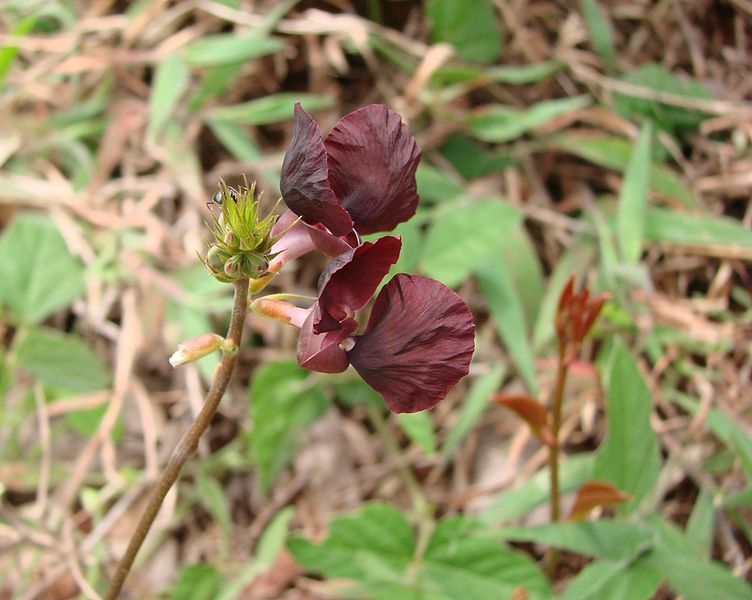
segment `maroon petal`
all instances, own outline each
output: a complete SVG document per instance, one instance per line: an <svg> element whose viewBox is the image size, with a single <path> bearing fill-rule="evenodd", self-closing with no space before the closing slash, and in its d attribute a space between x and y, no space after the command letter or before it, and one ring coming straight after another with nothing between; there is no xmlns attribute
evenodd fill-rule
<svg viewBox="0 0 752 600"><path fill-rule="evenodd" d="M415 174L421 152L413 136L398 114L381 104L372 104L353 112L341 119L324 141L328 161L331 189L352 218L357 231L361 234L390 231L398 224L407 220L415 214L419 200L416 189Z"/></svg>
<svg viewBox="0 0 752 600"><path fill-rule="evenodd" d="M316 315L313 326L314 333L321 333L338 328L340 323L347 318L352 318L357 310L363 307L371 298L392 265L397 262L401 247L401 241L399 237L385 236L373 242L366 242L334 259L322 274L319 280L319 299L314 311Z"/></svg>
<svg viewBox="0 0 752 600"><path fill-rule="evenodd" d="M340 342L354 332L358 324L352 319L346 320L337 330L318 335L313 333L313 327L315 307L302 326L297 348L297 360L299 366L318 372L329 373L338 373L346 370L349 364L346 352L339 346Z"/></svg>
<svg viewBox="0 0 752 600"><path fill-rule="evenodd" d="M389 409L394 412L415 412L432 407L446 396L451 387L467 374L474 349L474 327L472 315L465 303L456 293L439 282L422 276L398 274L382 290L377 298L365 333L356 339L355 345L348 353L350 362L367 383L383 396Z"/></svg>
<svg viewBox="0 0 752 600"><path fill-rule="evenodd" d="M324 225L335 235L346 235L352 228L352 220L335 196L328 180L327 156L318 126L310 115L302 109L300 103L295 103L294 116L291 140L282 165L280 187L284 201L291 210L310 224L320 223Z"/></svg>

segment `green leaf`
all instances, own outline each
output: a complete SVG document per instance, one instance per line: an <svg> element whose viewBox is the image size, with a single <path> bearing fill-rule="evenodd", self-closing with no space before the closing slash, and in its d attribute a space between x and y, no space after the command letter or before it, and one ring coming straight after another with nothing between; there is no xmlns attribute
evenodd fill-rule
<svg viewBox="0 0 752 600"><path fill-rule="evenodd" d="M703 488L699 493L686 527L685 536L690 543L696 550L697 556L701 558L709 559L712 551L715 522L715 509L712 494Z"/></svg>
<svg viewBox="0 0 752 600"><path fill-rule="evenodd" d="M658 533L656 546L654 550L646 555L646 560L663 575L671 588L687 600L703 600L752 599L752 587L732 574L724 564L698 557L684 535L671 524L665 521L657 520L656 527Z"/></svg>
<svg viewBox="0 0 752 600"><path fill-rule="evenodd" d="M183 567L172 591L171 600L214 600L223 587L223 578L212 566L203 564L198 564Z"/></svg>
<svg viewBox="0 0 752 600"><path fill-rule="evenodd" d="M621 340L617 339L611 352L609 372L601 375L607 383L607 437L596 458L594 478L603 480L630 494L634 499L620 505L618 511L632 513L651 490L657 480L660 468L660 458L657 438L651 427L652 397L628 349Z"/></svg>
<svg viewBox="0 0 752 600"><path fill-rule="evenodd" d="M6 258L0 262L0 300L10 308L16 319L28 323L39 323L55 312L67 306L84 291L84 271L80 262L71 255L63 239L52 222L48 218L34 214L24 214L15 218L0 237L0 255Z"/></svg>
<svg viewBox="0 0 752 600"><path fill-rule="evenodd" d="M457 134L450 137L441 148L442 155L450 162L463 178L470 180L492 173L497 173L512 165L515 161L510 154L504 151L490 151L477 142L463 135Z"/></svg>
<svg viewBox="0 0 752 600"><path fill-rule="evenodd" d="M251 454L259 470L259 476L262 487L268 490L278 475L288 464L303 440L305 428L323 413L328 405L328 400L321 389L311 384L311 374L290 361L268 363L258 368L249 390L249 407L253 423L249 438Z"/></svg>
<svg viewBox="0 0 752 600"><path fill-rule="evenodd" d="M638 262L642 249L648 186L648 176L650 164L650 154L652 134L652 126L650 121L646 121L643 125L630 157L619 194L617 218L617 232L622 258L626 261L632 263Z"/></svg>
<svg viewBox="0 0 752 600"><path fill-rule="evenodd" d="M274 53L284 48L286 44L278 38L271 37L258 30L242 35L223 33L200 37L191 42L184 48L183 53L184 60L192 66L210 66L233 63L245 62L258 57Z"/></svg>
<svg viewBox="0 0 752 600"><path fill-rule="evenodd" d="M596 0L579 0L580 7L594 48L610 69L616 68L616 55L614 46L612 29L611 24Z"/></svg>
<svg viewBox="0 0 752 600"><path fill-rule="evenodd" d="M171 171L172 176L179 187L189 198L199 199L205 196L202 178L202 169L196 153L197 149L194 144L188 143L183 126L177 120L170 120L165 123L162 142L165 152L165 157L164 161Z"/></svg>
<svg viewBox="0 0 752 600"><path fill-rule="evenodd" d="M324 575L328 578L349 578L359 583L358 592L351 595L355 597L431 600L462 600L466 598L489 598L506 597L517 587L523 586L534 600L552 598L551 587L532 561L496 541L482 536L482 526L465 518L449 518L438 524L427 543L423 556L415 558L415 542L412 529L403 515L395 507L379 504L370 504L354 515L334 518L330 526L330 534L324 542L316 545L298 537L287 543L297 561L307 569Z"/></svg>
<svg viewBox="0 0 752 600"><path fill-rule="evenodd" d="M167 121L172 116L177 105L189 82L190 74L186 65L176 52L167 56L157 67L150 93L149 106L150 118L149 116L148 137L153 140L161 131Z"/></svg>
<svg viewBox="0 0 752 600"><path fill-rule="evenodd" d="M447 460L452 456L459 445L466 437L489 405L490 396L498 389L503 378L504 371L500 365L496 365L487 373L479 377L472 385L464 402L458 419L448 433L442 449L443 459Z"/></svg>
<svg viewBox="0 0 752 600"><path fill-rule="evenodd" d="M389 505L373 503L365 506L358 513L334 518L330 523L328 536L321 544L314 544L302 538L292 538L287 544L298 562L308 570L325 574L329 578L347 578L364 581L370 579L370 570L375 568L398 575L404 572L413 557L415 541L412 529L400 511Z"/></svg>
<svg viewBox="0 0 752 600"><path fill-rule="evenodd" d="M545 544L567 549L585 555L617 560L634 557L652 546L653 532L648 528L631 522L602 520L590 522L562 522L530 527L503 528L494 532L506 540L525 541Z"/></svg>
<svg viewBox="0 0 752 600"><path fill-rule="evenodd" d="M0 88L2 88L6 77L16 58L18 53L18 47L11 45L0 48ZM24 36L30 32L34 27L38 18L36 15L29 15L23 19L13 27L11 33L15 36Z"/></svg>
<svg viewBox="0 0 752 600"><path fill-rule="evenodd" d="M296 102L300 102L304 109L308 111L313 111L331 107L334 103L333 97L312 94L296 93L280 93L267 96L244 103L216 108L208 111L206 116L209 121L225 121L236 124L247 125L263 125L291 120L293 115L293 109Z"/></svg>
<svg viewBox="0 0 752 600"><path fill-rule="evenodd" d="M89 392L108 388L110 381L110 376L98 355L87 346L79 337L45 328L33 328L23 337L17 349L17 357L18 365L48 387L62 392L79 393Z"/></svg>
<svg viewBox="0 0 752 600"><path fill-rule="evenodd" d="M497 199L487 199L464 205L453 204L444 206L438 216L431 225L426 238L420 265L424 273L441 281L449 287L454 287L469 277L478 264L489 257L495 257L498 262L502 240L521 219L520 212L509 204Z"/></svg>
<svg viewBox="0 0 752 600"><path fill-rule="evenodd" d="M207 124L217 138L233 155L237 160L247 162L254 162L260 159L263 155L260 149L253 139L242 129L231 123L223 121L217 121L209 120Z"/></svg>
<svg viewBox="0 0 752 600"><path fill-rule="evenodd" d="M530 392L535 396L537 392L537 382L529 328L519 292L515 286L505 261L498 258L491 258L476 266L475 274L495 322L499 336Z"/></svg>
<svg viewBox="0 0 752 600"><path fill-rule="evenodd" d="M646 215L645 228L645 238L650 241L691 249L711 255L730 256L741 255L749 259L752 255L752 231L744 227L739 220L714 215L681 213L662 208L649 208Z"/></svg>
<svg viewBox="0 0 752 600"><path fill-rule="evenodd" d="M205 507L211 516L213 521L219 526L223 536L223 540L225 544L229 541L232 528L232 518L230 506L225 491L218 481L212 475L203 472L199 472L196 478L196 492L201 505Z"/></svg>
<svg viewBox="0 0 752 600"><path fill-rule="evenodd" d="M559 148L572 153L595 164L608 168L621 171L625 170L632 152L632 147L625 139L588 133L579 134L575 133L569 133L556 136L549 146ZM675 172L663 165L652 164L649 171L650 188L665 197L675 200L688 207L699 207L691 191L681 180Z"/></svg>
<svg viewBox="0 0 752 600"><path fill-rule="evenodd" d="M471 133L480 140L490 142L508 142L543 125L554 118L567 113L581 109L591 104L591 98L585 94L580 96L563 98L538 102L527 109L520 109L512 106L496 105L486 105L472 113L467 119L466 123Z"/></svg>
<svg viewBox="0 0 752 600"><path fill-rule="evenodd" d="M652 100L628 96L622 91L614 95L614 103L619 113L626 118L630 119L640 116L654 120L659 128L671 131L684 131L694 129L704 120L705 116L702 112L678 107ZM625 82L654 91L704 100L712 99L712 95L703 85L696 81L679 77L661 65L653 63L647 63L623 77Z"/></svg>
<svg viewBox="0 0 752 600"><path fill-rule="evenodd" d="M462 185L454 180L438 169L424 162L418 165L416 174L417 190L421 200L428 200L436 202L442 202L451 200L455 200L461 196L464 190Z"/></svg>
<svg viewBox="0 0 752 600"><path fill-rule="evenodd" d="M488 81L514 85L522 85L540 82L548 78L566 66L561 60L549 60L539 63L535 63L516 66L497 66L483 67L453 64L441 67L435 71L431 78L431 85L442 88L454 83L460 83L472 81Z"/></svg>
<svg viewBox="0 0 752 600"><path fill-rule="evenodd" d="M447 42L454 46L459 57L465 60L482 63L492 63L501 53L501 39L492 3L488 0L476 0L469 2L462 0L430 0L424 9L431 22L431 37L434 42Z"/></svg>
<svg viewBox="0 0 752 600"><path fill-rule="evenodd" d="M531 512L548 501L549 495L549 468L543 468L519 487L505 492L497 496L492 503L481 512L478 519L488 524L498 524L506 522ZM592 478L592 471L594 460L593 454L581 454L569 458L564 462L560 464L560 489L562 493L574 492L587 480Z"/></svg>
<svg viewBox="0 0 752 600"><path fill-rule="evenodd" d="M430 415L428 411L413 413L405 413L397 414L397 420L400 426L410 439L416 444L427 454L432 454L436 452L435 436L433 426L431 422Z"/></svg>
<svg viewBox="0 0 752 600"><path fill-rule="evenodd" d="M461 600L472 598L508 598L519 587L525 588L530 599L553 598L553 593L544 575L530 559L491 539L484 538L485 527L463 517L444 519L434 531L428 543L424 557L420 578L428 589L434 589L447 598Z"/></svg>
<svg viewBox="0 0 752 600"><path fill-rule="evenodd" d="M502 238L501 245L501 257L511 277L520 300L525 317L525 323L532 324L536 322L541 302L545 292L542 269L538 253L524 225L518 225Z"/></svg>
<svg viewBox="0 0 752 600"><path fill-rule="evenodd" d="M244 67L244 62L223 64L207 68L199 83L191 93L186 103L187 109L192 112L196 112L206 104L211 99L220 97L236 82Z"/></svg>
<svg viewBox="0 0 752 600"><path fill-rule="evenodd" d="M588 565L572 580L560 600L648 600L653 598L661 580L661 574L642 557L634 561L615 561L605 560L592 563Z"/></svg>
<svg viewBox="0 0 752 600"><path fill-rule="evenodd" d="M262 568L270 568L273 564L286 542L288 535L289 525L295 514L295 510L292 506L288 506L279 511L275 515L265 529L259 540L255 555L255 559Z"/></svg>

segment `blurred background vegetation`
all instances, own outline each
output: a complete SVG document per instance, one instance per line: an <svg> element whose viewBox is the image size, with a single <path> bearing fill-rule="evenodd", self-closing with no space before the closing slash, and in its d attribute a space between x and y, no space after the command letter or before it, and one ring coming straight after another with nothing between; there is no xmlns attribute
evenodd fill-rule
<svg viewBox="0 0 752 600"><path fill-rule="evenodd" d="M479 331L471 374L434 411L397 418L386 415L380 398L350 373L330 377L299 370L294 363L295 331L251 316L234 381L202 446L164 508L126 586L129 598L219 599L246 598L594 598L748 598L752 566L752 418L752 101L752 7L748 1L540 0L142 0L3 0L0 5L0 400L0 598L97 598L129 537L152 481L200 405L215 359L173 371L166 360L181 339L225 328L230 298L196 257L205 248L207 202L221 178L233 185L255 179L271 208L296 100L315 115L325 133L345 113L370 102L385 102L408 122L424 151L417 179L422 202L417 217L397 229L404 242L398 270L427 274L458 290L474 311ZM494 392L530 393L546 403L554 377L553 313L559 292L571 272L611 298L570 381L564 418L563 489L572 493L587 478L608 480L633 497L621 507L596 511L591 522L547 526L545 455L527 428L489 399ZM312 294L324 259L308 257L274 281L274 289ZM550 584L538 564L549 543L563 549L561 568Z"/></svg>

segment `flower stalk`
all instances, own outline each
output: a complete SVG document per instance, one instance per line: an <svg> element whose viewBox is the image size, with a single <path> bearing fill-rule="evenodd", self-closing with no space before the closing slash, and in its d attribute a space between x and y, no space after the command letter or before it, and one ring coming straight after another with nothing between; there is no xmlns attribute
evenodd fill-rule
<svg viewBox="0 0 752 600"><path fill-rule="evenodd" d="M226 389L237 361L237 352L225 352L221 361L216 370L202 409L175 448L155 488L130 540L129 544L117 567L104 600L115 600L119 595L126 578L167 494L177 480L185 463L196 452L200 438L211 423ZM248 306L248 279L240 279L234 283L234 297L232 313L226 340L239 347Z"/></svg>

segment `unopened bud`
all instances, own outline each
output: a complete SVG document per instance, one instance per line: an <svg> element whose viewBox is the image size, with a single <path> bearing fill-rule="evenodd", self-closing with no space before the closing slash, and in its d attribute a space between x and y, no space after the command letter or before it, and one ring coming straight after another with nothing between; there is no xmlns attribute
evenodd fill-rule
<svg viewBox="0 0 752 600"><path fill-rule="evenodd" d="M177 351L173 353L169 360L172 367L176 367L186 363L193 362L223 347L225 340L222 336L212 333L206 333L192 339L179 343Z"/></svg>

